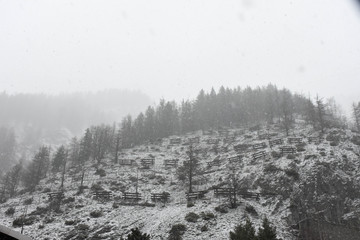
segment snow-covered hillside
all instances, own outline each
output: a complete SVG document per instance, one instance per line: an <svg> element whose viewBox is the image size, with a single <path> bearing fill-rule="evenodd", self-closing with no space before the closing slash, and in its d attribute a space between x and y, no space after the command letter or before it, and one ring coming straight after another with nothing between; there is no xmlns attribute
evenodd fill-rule
<svg viewBox="0 0 360 240"><path fill-rule="evenodd" d="M227 133L215 131L210 135L197 132L183 136L171 136L181 138L181 144L170 144L170 138L162 139L160 143L137 146L123 151L120 158L135 160L135 164L128 166L113 163L110 158L104 160L100 166L96 166L94 162L88 164L84 182L87 187L82 194L77 194L80 183L80 173L70 168L65 177L65 197L62 201L59 211L51 211L48 192L59 191L61 175L49 175L33 193L23 193L0 205L0 224L12 227L14 219L19 218L25 211L31 224L24 226L24 233L36 239L117 239L128 234L131 228L137 227L143 232L150 234L152 239L167 239L171 227L176 224L185 224L187 229L182 239L228 239L230 230L249 217L257 229L265 216L276 226L278 238L294 240L299 232L297 223L306 217L320 216L329 222L354 228L360 219L359 172L359 136L349 130L328 129L319 142L309 142L309 137L316 137L320 135L302 121L298 121L290 136L286 137L282 130L276 125L266 126L251 129L229 129ZM188 139L199 136L201 142L193 144L200 166L200 173L194 177L193 191L208 191L203 198L194 201L194 206L188 205L185 194L188 190L188 183L177 180L176 167L165 169L164 160L179 159L179 167L188 159L187 151L189 150ZM234 209L223 207L228 203L228 197L215 197L213 189L217 187L231 187L232 178L238 182L238 207ZM136 192L136 188L143 198L134 206L123 200L123 192ZM170 200L166 203L151 203L151 193L170 192ZM205 213L213 213L216 217L208 219L200 218L195 222L187 222L184 217L191 212L198 214ZM107 200L93 198L94 189L102 189L112 192L112 197ZM155 157L155 164L148 169L141 168L141 159ZM280 148L285 145L295 147L295 154L281 154ZM261 198L245 198L240 194L245 191L259 193ZM300 137L302 143L288 144L288 137ZM282 139L283 143L270 147L269 143L271 139ZM265 157L254 159L253 153L265 150ZM254 150L252 145L265 142L265 149ZM230 162L228 158L237 155L241 155L241 161ZM233 147L240 144L245 148L242 152L236 152ZM230 142L225 141L225 134L236 137ZM4 214L11 207L15 208L14 215ZM209 139L220 139L218 144L207 143ZM99 169L103 169L105 174L95 174ZM13 227L20 232L21 227ZM220 163L214 166L213 161Z"/></svg>

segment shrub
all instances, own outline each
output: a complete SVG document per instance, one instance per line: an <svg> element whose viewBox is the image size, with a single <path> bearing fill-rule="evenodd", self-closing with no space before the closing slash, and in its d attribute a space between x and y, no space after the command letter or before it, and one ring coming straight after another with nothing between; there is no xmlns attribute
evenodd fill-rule
<svg viewBox="0 0 360 240"><path fill-rule="evenodd" d="M187 202L187 207L189 208L194 206L194 202L190 201Z"/></svg>
<svg viewBox="0 0 360 240"><path fill-rule="evenodd" d="M266 173L271 173L279 171L281 171L281 169L272 164L269 164L265 166L264 171Z"/></svg>
<svg viewBox="0 0 360 240"><path fill-rule="evenodd" d="M302 142L304 143L297 144L296 147L297 151L300 152L304 152L305 150L306 143Z"/></svg>
<svg viewBox="0 0 360 240"><path fill-rule="evenodd" d="M23 222L24 225L31 225L35 222L35 218L34 216L30 216L28 217L23 217L25 218L21 217L17 218L13 221L13 227L21 227Z"/></svg>
<svg viewBox="0 0 360 240"><path fill-rule="evenodd" d="M137 182L138 180L138 178L134 176L130 176L129 179L131 182Z"/></svg>
<svg viewBox="0 0 360 240"><path fill-rule="evenodd" d="M164 183L165 185L165 178L162 176L157 176L156 178L159 184L163 185Z"/></svg>
<svg viewBox="0 0 360 240"><path fill-rule="evenodd" d="M90 212L90 216L93 218L97 218L102 216L102 212L98 210L97 210Z"/></svg>
<svg viewBox="0 0 360 240"><path fill-rule="evenodd" d="M106 173L104 169L97 169L95 173L95 175L100 175L98 176L102 177L106 176Z"/></svg>
<svg viewBox="0 0 360 240"><path fill-rule="evenodd" d="M51 217L47 217L44 219L44 223L49 224L47 223L51 223L55 221L55 218Z"/></svg>
<svg viewBox="0 0 360 240"><path fill-rule="evenodd" d="M360 136L353 136L350 141L354 144L360 146Z"/></svg>
<svg viewBox="0 0 360 240"><path fill-rule="evenodd" d="M96 191L103 191L104 190L102 186L100 184L96 183L97 184L93 184L91 187L91 190Z"/></svg>
<svg viewBox="0 0 360 240"><path fill-rule="evenodd" d="M285 169L285 172L288 176L293 177L294 180L298 180L299 178L299 173L295 170L297 169L293 169L292 168L288 169Z"/></svg>
<svg viewBox="0 0 360 240"><path fill-rule="evenodd" d="M76 226L76 229L80 231L84 231L89 230L90 227L88 225L84 224L80 224Z"/></svg>
<svg viewBox="0 0 360 240"><path fill-rule="evenodd" d="M29 198L25 200L24 201L24 205L28 205L32 204L33 200L33 198Z"/></svg>
<svg viewBox="0 0 360 240"><path fill-rule="evenodd" d="M9 208L5 211L5 213L6 215L11 216L15 213L15 208L11 207Z"/></svg>
<svg viewBox="0 0 360 240"><path fill-rule="evenodd" d="M258 214L254 207L252 205L248 205L245 207L245 211L254 216L257 216Z"/></svg>
<svg viewBox="0 0 360 240"><path fill-rule="evenodd" d="M339 144L340 143L336 141L332 141L331 143L330 141L330 146L338 146Z"/></svg>
<svg viewBox="0 0 360 240"><path fill-rule="evenodd" d="M291 159L291 160L296 158L294 154L288 154L287 157L287 159Z"/></svg>
<svg viewBox="0 0 360 240"><path fill-rule="evenodd" d="M150 240L150 235L146 234L147 233L143 233L137 228L133 229L131 229L131 233L127 236L127 240Z"/></svg>
<svg viewBox="0 0 360 240"><path fill-rule="evenodd" d="M78 190L76 194L77 195L79 195L83 193L84 189L88 189L88 186L79 186Z"/></svg>
<svg viewBox="0 0 360 240"><path fill-rule="evenodd" d="M49 188L45 188L43 191L43 193L47 193L51 192L51 189Z"/></svg>
<svg viewBox="0 0 360 240"><path fill-rule="evenodd" d="M215 206L215 211L222 213L228 213L228 207L225 205L220 205L216 207Z"/></svg>
<svg viewBox="0 0 360 240"><path fill-rule="evenodd" d="M315 158L314 159L318 157L314 154L308 154L310 155L305 155L304 159L307 160L311 158Z"/></svg>
<svg viewBox="0 0 360 240"><path fill-rule="evenodd" d="M43 215L48 213L49 209L48 207L36 207L36 210L35 210L28 215Z"/></svg>
<svg viewBox="0 0 360 240"><path fill-rule="evenodd" d="M65 225L74 225L75 224L75 220L65 220Z"/></svg>
<svg viewBox="0 0 360 240"><path fill-rule="evenodd" d="M169 233L169 235L168 240L180 240L182 239L182 235L184 234L186 230L186 226L183 224L175 224L177 225L173 225Z"/></svg>
<svg viewBox="0 0 360 240"><path fill-rule="evenodd" d="M255 234L255 230L250 220L246 218L246 222L243 226L241 223L235 227L234 232L230 231L230 240L240 240L238 239L245 240L253 240L257 239L256 235Z"/></svg>
<svg viewBox="0 0 360 240"><path fill-rule="evenodd" d="M339 136L341 135L337 135L333 133L330 133L326 138L327 141L334 142L339 142L341 137Z"/></svg>
<svg viewBox="0 0 360 240"><path fill-rule="evenodd" d="M211 212L206 212L208 213L203 212L200 214L203 220L209 220L215 218L215 215Z"/></svg>
<svg viewBox="0 0 360 240"><path fill-rule="evenodd" d="M271 154L272 157L276 159L277 159L281 157L281 154L280 153L276 151L272 151Z"/></svg>
<svg viewBox="0 0 360 240"><path fill-rule="evenodd" d="M73 202L75 202L75 197L69 197L63 200L64 205L65 204Z"/></svg>
<svg viewBox="0 0 360 240"><path fill-rule="evenodd" d="M185 220L189 222L197 222L197 221L200 217L199 215L193 212L188 213L185 217Z"/></svg>
<svg viewBox="0 0 360 240"><path fill-rule="evenodd" d="M207 225L203 225L200 230L203 232L208 231L208 229Z"/></svg>

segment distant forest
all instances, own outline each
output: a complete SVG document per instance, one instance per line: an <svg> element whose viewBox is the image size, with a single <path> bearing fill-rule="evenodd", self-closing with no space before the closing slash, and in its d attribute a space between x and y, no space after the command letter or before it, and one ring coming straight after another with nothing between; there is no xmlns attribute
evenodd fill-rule
<svg viewBox="0 0 360 240"><path fill-rule="evenodd" d="M173 101L169 101L161 100L157 107L153 107L149 106L146 111L141 113L134 119L129 115L122 120L120 128L123 142L123 147L128 147L132 145L154 140L172 135L181 134L197 130L216 129L226 127L250 127L259 124L268 124L277 123L281 125L288 134L294 121L296 116L303 118L316 129L323 129L330 126L345 127L348 123L334 99L325 100L317 96L315 100L299 94L293 93L287 89L279 89L274 85L269 84L268 86L253 88L249 87L243 88L238 87L233 89L222 87L217 92L212 88L210 92L200 91L196 99L183 101L179 104Z"/></svg>
<svg viewBox="0 0 360 240"><path fill-rule="evenodd" d="M53 144L57 145L67 143L74 135L79 135L89 126L103 123L108 124L119 121L128 114L136 115L152 103L150 98L141 92L120 90L107 90L94 93L76 93L56 95L55 96L42 94L7 94L6 92L0 93L0 162L2 170L6 170L17 159L24 155L24 157L36 151L38 147L44 144Z"/></svg>

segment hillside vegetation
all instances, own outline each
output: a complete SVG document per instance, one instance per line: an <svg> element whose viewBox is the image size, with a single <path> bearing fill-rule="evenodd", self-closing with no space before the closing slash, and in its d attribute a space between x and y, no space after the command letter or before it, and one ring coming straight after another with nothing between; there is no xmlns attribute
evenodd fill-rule
<svg viewBox="0 0 360 240"><path fill-rule="evenodd" d="M11 168L2 178L0 214L1 224L19 229L24 225L25 233L37 239L118 239L132 233L141 235L139 230L152 239L230 239L230 232L241 232L241 227L253 222L258 236L264 234L261 228L268 220L275 225L277 237L283 239L359 239L359 158L360 135L354 130L350 130L345 120L334 106L318 97L313 101L284 89L279 91L274 85L263 88L229 89L221 88L217 94L213 89L210 93L200 92L196 100L183 102L179 104L162 100L158 106L149 108L133 120L131 116L125 117L119 125L97 125L87 128L80 138L74 138L66 145L55 147L41 146L27 163L20 162ZM355 119L358 112L358 106L354 105Z"/></svg>
<svg viewBox="0 0 360 240"><path fill-rule="evenodd" d="M166 239L172 227L178 224L186 225L182 239L226 239L233 228L248 217L259 227L264 216L276 224L278 236L284 239L294 239L300 234L311 236L331 234L326 230L326 223L333 224L347 232L355 231L359 225L358 205L360 201L358 180L359 160L359 136L348 130L328 129L321 138L320 142L308 143L308 137L317 136L310 127L302 121L297 121L290 135L302 138L301 144L288 144L287 138L277 125L260 126L255 129L230 129L208 133L197 132L179 136L181 144L170 144L170 139L166 138L157 143L141 145L121 151L118 163L114 163L112 158L106 157L99 163L87 162L84 166L85 171L81 193L79 189L82 172L78 167L70 167L65 176L63 186L65 196L61 201L59 206L49 200L48 192L58 191L61 184L61 173L50 174L42 179L32 192L21 191L17 196L9 199L1 205L1 214L2 224L10 226L27 210L25 232L36 239L79 239L79 235L94 239L114 239L129 233L131 228L137 227L151 235L152 239ZM176 167L165 168L164 160L179 159L179 167L188 161L189 139L197 136L201 139L198 143L192 144L198 163L198 171L193 180L193 191L206 191L203 197L189 204L185 195L189 188L187 180L179 181ZM232 209L228 197L215 197L213 189L217 187L233 187L234 178L237 183L237 207ZM269 148L269 141L263 134L269 134L270 139L279 138L284 140L283 145L293 145L296 149L295 153L281 155L280 144ZM253 160L253 144L265 142L265 157ZM166 192L170 194L169 202L151 203L151 193L161 193ZM135 203L123 199L123 192L136 192L136 188L143 198ZM109 199L96 199L93 194L97 190L111 191L112 195ZM307 228L301 226L301 221L308 220L325 222L323 229L310 224ZM154 164L147 168L141 164L141 159L155 158ZM259 199L245 197L244 192L259 193ZM240 153L235 151L233 147L241 144L248 147ZM134 160L131 166L121 165L122 160ZM189 221L186 217L190 212L199 216ZM227 158L241 154L238 161L231 161ZM13 215L4 214L10 208L16 209ZM219 139L218 144L211 144L209 139ZM228 142L229 136L233 136L232 141Z"/></svg>

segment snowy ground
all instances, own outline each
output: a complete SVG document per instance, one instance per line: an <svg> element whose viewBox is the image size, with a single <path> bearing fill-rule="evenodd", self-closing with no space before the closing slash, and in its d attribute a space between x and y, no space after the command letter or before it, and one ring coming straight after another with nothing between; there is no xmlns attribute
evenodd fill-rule
<svg viewBox="0 0 360 240"><path fill-rule="evenodd" d="M122 158L136 160L137 166L121 166L112 164L110 159L105 159L102 166L106 173L105 177L94 176L95 170L93 163L89 164L84 184L89 187L82 195L76 195L79 184L78 175L66 177L65 188L65 198L74 196L76 201L61 205L61 213L49 212L43 215L37 215L34 224L24 227L24 233L36 239L64 239L72 232L79 231L76 227L83 223L89 226L89 239L116 239L120 236L125 236L131 228L138 227L144 232L149 233L153 239L166 239L168 235L172 225L180 223L187 225L187 230L183 236L184 239L228 239L230 230L248 217L253 221L256 229L261 225L262 218L267 216L277 229L278 236L284 239L294 239L289 226L290 210L290 199L284 196L281 191L287 192L286 186L279 186L281 179L288 181L291 188L296 188L298 183L285 174L283 170L296 166L300 175L300 179L305 179L315 163L321 161L327 162L340 161L343 155L347 154L347 160L351 163L358 159L357 152L359 148L347 140L342 141L340 145L331 147L326 140L319 144L312 143L304 145L305 151L297 153L296 159L290 159L285 156L276 159L272 157L271 152L275 151L279 152L279 146L269 147L268 140L258 140L258 133L278 133L273 138L287 139L275 126L257 131L251 131L242 129L231 129L230 134L240 130L244 130L243 134L237 136L233 143L223 143L222 138L218 133L208 136L198 132L181 137L183 144L189 137L200 136L200 144L194 144L195 148L200 150L198 156L203 174L194 178L200 183L194 186L194 190L209 190L204 199L196 200L194 207L188 207L185 195L188 186L176 179L176 169L165 169L163 162L167 159L179 159L179 165L188 158L186 153L189 145L169 145L169 139L163 139L162 144L144 145L123 151ZM0 205L0 224L11 227L14 219L22 215L26 207L23 203L25 199L32 197L34 201L27 207L27 214L31 213L38 207L47 207L49 203L47 193L43 193L44 188L50 188L52 192L58 190L60 183L60 175L51 176L41 181L41 189L32 195L28 193L9 200L5 203ZM263 192L260 182L266 182L281 192L275 192L273 196L261 196L260 200L239 198L241 204L235 209L229 209L229 213L220 213L215 211L215 207L228 202L225 197L215 197L211 187L223 184L226 188L233 168L241 186L245 187L254 192ZM120 189L132 192L136 190L136 178L138 178L138 190L142 195L143 199L140 203L151 202L150 197L151 193L159 193L165 191L170 193L170 200L167 204L156 203L155 207L145 206L124 206ZM266 158L253 160L252 155L255 151L251 149L243 153L244 157L241 162L229 163L227 157L238 154L232 149L235 144L251 144L266 142ZM112 199L108 201L101 201L94 199L90 187L96 183L113 193ZM210 212L215 214L215 218L210 220L199 219L196 223L186 222L185 217L188 212ZM300 122L291 134L300 137L304 137L303 141L307 142L306 137L314 135L309 127ZM155 165L149 170L139 170L140 160L150 156L155 157ZM339 170L336 174L346 177L359 179L358 163L351 173ZM217 153L212 149L213 145L206 142L210 138L221 138ZM208 167L208 163L216 158L220 158L220 166ZM5 211L10 207L15 207L16 211L14 216L6 216ZM265 173L265 169L270 164L281 170ZM97 218L90 217L90 212L100 210L103 215ZM256 214L248 213L245 208L250 205L254 207ZM65 221L75 220L75 225L65 225ZM318 156L304 160L304 156L312 154ZM208 231L200 231L205 224ZM351 132L346 132L349 138L353 136ZM326 151L326 157L318 154ZM119 203L118 208L114 208L114 203ZM227 150L221 149L226 146Z"/></svg>

